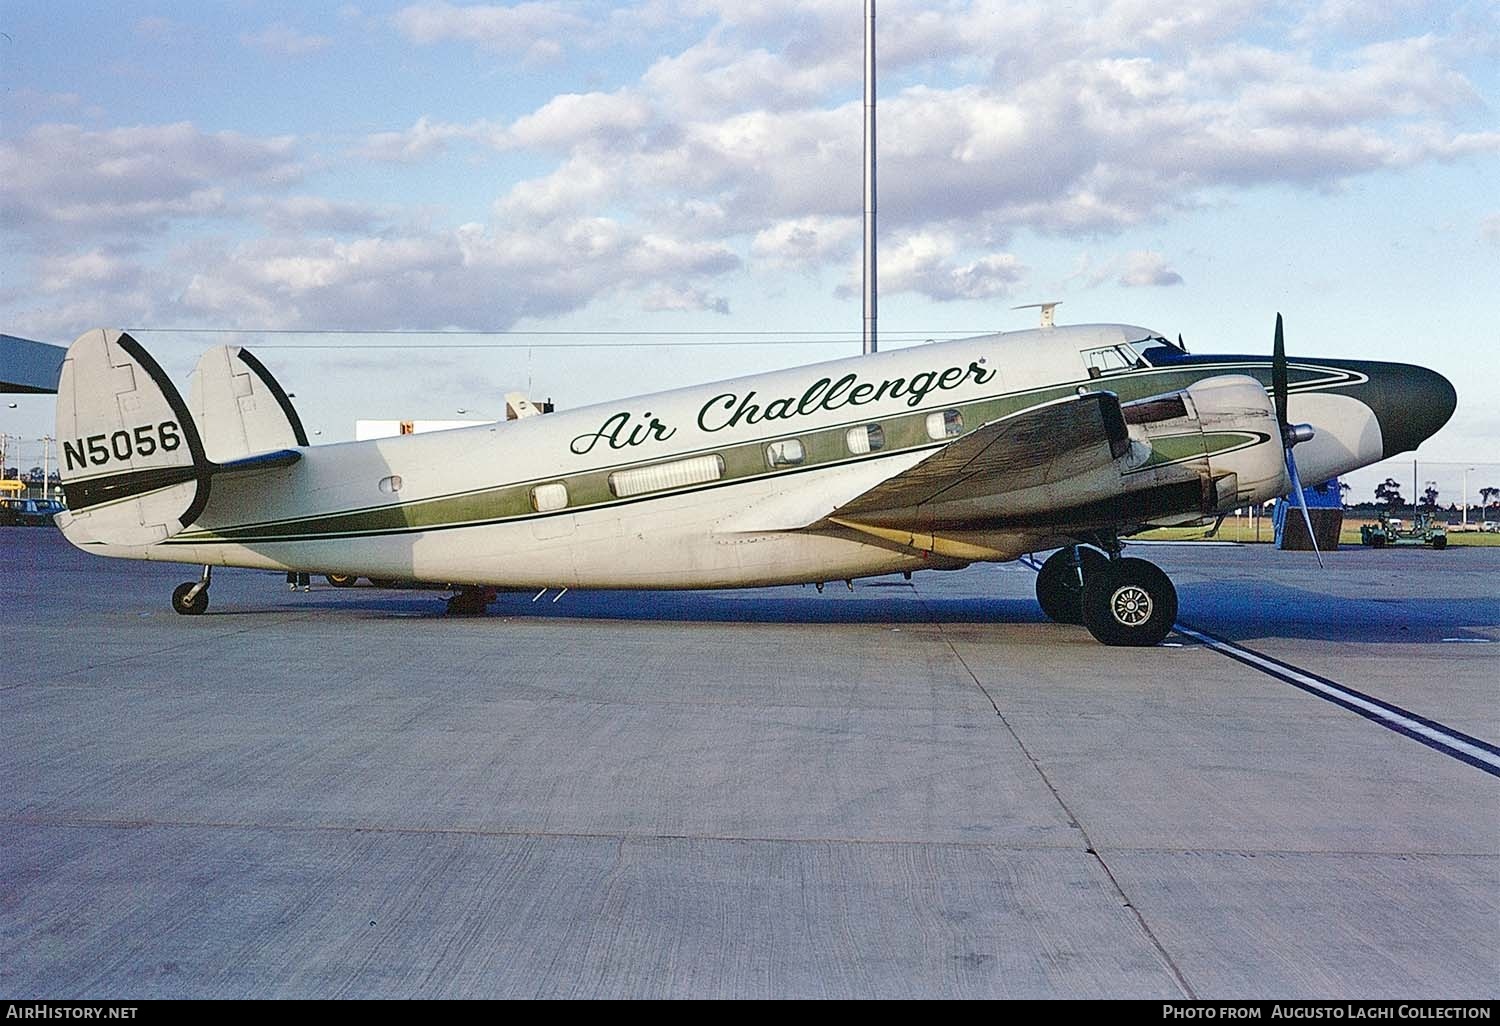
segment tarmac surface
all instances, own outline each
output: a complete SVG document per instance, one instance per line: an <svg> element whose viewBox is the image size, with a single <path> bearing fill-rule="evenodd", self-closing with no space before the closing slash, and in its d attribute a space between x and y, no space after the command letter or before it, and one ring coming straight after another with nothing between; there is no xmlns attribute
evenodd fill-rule
<svg viewBox="0 0 1500 1026"><path fill-rule="evenodd" d="M1323 573L1308 555L1258 546L1131 546L1171 573L1181 592L1180 622L1385 701L1480 744L1480 761L1465 761L1176 634L1155 650L1103 648L1082 629L1046 622L1033 600L1033 572L1017 564L828 586L739 592L503 595L484 618L445 618L441 594L326 586L292 595L275 574L217 570L207 615L175 616L167 596L193 569L96 559L74 551L51 529L3 529L0 548L11 582L0 623L6 663L0 706L0 993L10 998L493 996L1495 998L1500 982L1500 780L1481 760L1500 738L1500 548L1333 552Z"/></svg>

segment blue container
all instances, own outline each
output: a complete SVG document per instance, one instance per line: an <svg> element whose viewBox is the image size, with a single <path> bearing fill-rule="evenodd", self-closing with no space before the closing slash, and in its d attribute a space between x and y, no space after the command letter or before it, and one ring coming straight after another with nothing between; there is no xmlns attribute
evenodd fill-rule
<svg viewBox="0 0 1500 1026"><path fill-rule="evenodd" d="M1320 549L1330 551L1337 548L1343 510L1339 480L1334 478L1316 485L1304 487L1303 491ZM1272 515L1276 548L1306 551L1311 548L1298 504L1286 497L1277 500Z"/></svg>

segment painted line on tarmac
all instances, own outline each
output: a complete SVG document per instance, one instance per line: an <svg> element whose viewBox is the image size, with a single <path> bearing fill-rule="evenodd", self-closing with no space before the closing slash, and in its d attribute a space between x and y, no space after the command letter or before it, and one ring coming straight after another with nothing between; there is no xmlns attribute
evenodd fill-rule
<svg viewBox="0 0 1500 1026"><path fill-rule="evenodd" d="M1217 652L1318 697L1333 703L1494 776L1500 777L1500 747L1310 672L1179 623L1174 625L1174 631L1200 642Z"/></svg>
<svg viewBox="0 0 1500 1026"><path fill-rule="evenodd" d="M1500 747L1328 679L1177 622L1173 628L1176 633L1194 640L1217 652L1318 697L1335 704L1494 776L1500 777ZM1039 571L1040 563L1033 554L1017 560L1023 565Z"/></svg>

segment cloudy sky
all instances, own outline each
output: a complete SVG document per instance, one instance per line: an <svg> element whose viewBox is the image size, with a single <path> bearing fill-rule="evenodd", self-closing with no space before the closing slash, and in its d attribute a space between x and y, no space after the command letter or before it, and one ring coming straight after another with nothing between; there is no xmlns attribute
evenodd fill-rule
<svg viewBox="0 0 1500 1026"><path fill-rule="evenodd" d="M515 4L97 3L9 0L0 11L0 196L6 245L0 260L0 331L65 344L89 326L129 326L183 378L203 347L232 340L251 346L284 380L323 439L351 437L354 417L498 415L504 390L524 387L568 405L858 352L863 8L859 0L653 0L617 5L541 0ZM1500 462L1500 6L1488 0L944 2L880 2L881 328L889 346L1035 323L1017 304L1062 299L1061 322L1125 321L1184 336L1195 351L1266 351L1276 310L1286 314L1292 353L1416 360L1448 374L1460 387L1459 417L1422 450L1426 458ZM3 411L5 432L45 432L51 406L38 398ZM364 334L374 330L505 332L509 334ZM299 329L309 334L233 334L230 329Z"/></svg>

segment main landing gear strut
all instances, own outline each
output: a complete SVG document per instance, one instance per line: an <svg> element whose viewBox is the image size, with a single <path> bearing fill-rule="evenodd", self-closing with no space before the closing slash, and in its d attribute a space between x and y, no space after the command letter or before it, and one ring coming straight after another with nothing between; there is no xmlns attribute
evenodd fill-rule
<svg viewBox="0 0 1500 1026"><path fill-rule="evenodd" d="M181 583L172 593L171 604L175 612L182 615L200 615L207 609L209 600L208 592L212 577L212 566L204 565L200 581Z"/></svg>
<svg viewBox="0 0 1500 1026"><path fill-rule="evenodd" d="M1057 551L1043 563L1037 576L1036 593L1043 610L1051 619L1061 623L1083 623L1100 643L1118 646L1154 646L1163 640L1173 627L1179 606L1175 587L1165 573L1147 560L1121 556L1119 542L1110 538L1106 551L1083 545L1070 546Z"/></svg>

